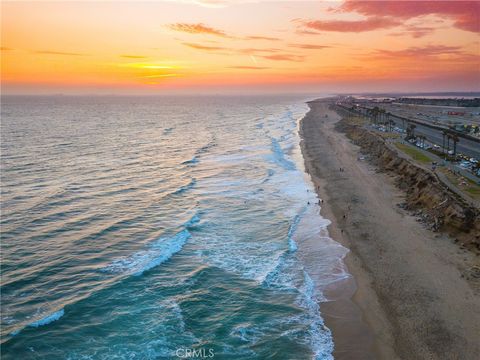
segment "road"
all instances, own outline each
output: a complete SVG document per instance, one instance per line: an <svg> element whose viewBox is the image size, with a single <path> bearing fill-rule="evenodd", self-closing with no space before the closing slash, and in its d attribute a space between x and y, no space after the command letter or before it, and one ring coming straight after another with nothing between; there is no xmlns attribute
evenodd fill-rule
<svg viewBox="0 0 480 360"><path fill-rule="evenodd" d="M463 138L460 138L460 140L457 144L457 152L480 160L480 143L475 141ZM442 132L433 128L428 127L417 123L414 131L416 135L422 135L426 137L427 141L442 146L443 139ZM389 116L395 123L397 127L402 127L402 120L394 115ZM452 141L450 143L451 149L453 146ZM406 127L406 121L405 124Z"/></svg>

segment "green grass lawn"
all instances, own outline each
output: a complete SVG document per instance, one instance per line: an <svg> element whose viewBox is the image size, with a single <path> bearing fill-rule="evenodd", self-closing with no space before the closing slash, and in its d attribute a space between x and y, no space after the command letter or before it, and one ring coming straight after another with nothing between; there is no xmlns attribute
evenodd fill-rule
<svg viewBox="0 0 480 360"><path fill-rule="evenodd" d="M440 171L442 171L452 183L456 185L459 189L467 193L475 199L480 199L480 185L479 185L470 179L460 176L456 176L443 167Z"/></svg>
<svg viewBox="0 0 480 360"><path fill-rule="evenodd" d="M398 143L394 143L397 148L405 153L415 160L423 164L430 164L433 160L428 156L421 151L411 146L404 144Z"/></svg>

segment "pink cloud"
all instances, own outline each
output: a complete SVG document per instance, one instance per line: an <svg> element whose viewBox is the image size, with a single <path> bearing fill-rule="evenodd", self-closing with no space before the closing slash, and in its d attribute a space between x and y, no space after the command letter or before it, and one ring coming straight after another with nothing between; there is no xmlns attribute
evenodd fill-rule
<svg viewBox="0 0 480 360"><path fill-rule="evenodd" d="M476 66L480 66L480 62L478 55L469 53L467 52L459 46L431 45L419 47L413 47L397 50L377 50L365 56L365 57L370 59L373 58L377 59L397 62L410 61L417 61L419 64L422 60L432 65L442 62L457 64L459 66L470 64Z"/></svg>
<svg viewBox="0 0 480 360"><path fill-rule="evenodd" d="M405 58L417 58L434 57L444 55L463 55L464 53L460 46L430 45L428 46L420 47L410 47L405 49L399 50L377 50L376 55L380 57Z"/></svg>
<svg viewBox="0 0 480 360"><path fill-rule="evenodd" d="M441 23L445 19L453 21L453 26L462 30L474 32L480 32L480 1L397 1L385 0L377 1L347 0L337 8L328 9L332 14L339 13L355 13L366 17L360 20L307 20L295 19L291 21L301 24L298 33L315 34L320 31L349 32L361 32L392 28L403 25L406 33L416 38L424 36L436 30L432 27L409 25L405 25L406 21L428 15L435 15L442 18ZM392 35L400 35L399 32Z"/></svg>
<svg viewBox="0 0 480 360"><path fill-rule="evenodd" d="M347 20L307 21L303 22L303 26L310 30L321 31L350 32L362 32L375 30L389 28L401 25L401 22L392 18L386 17L370 17L363 20Z"/></svg>
<svg viewBox="0 0 480 360"><path fill-rule="evenodd" d="M465 31L480 32L480 1L366 1L348 0L340 6L339 11L344 12L355 12L368 17L388 17L392 19L405 20L427 15L437 15L448 18L454 21L454 26Z"/></svg>

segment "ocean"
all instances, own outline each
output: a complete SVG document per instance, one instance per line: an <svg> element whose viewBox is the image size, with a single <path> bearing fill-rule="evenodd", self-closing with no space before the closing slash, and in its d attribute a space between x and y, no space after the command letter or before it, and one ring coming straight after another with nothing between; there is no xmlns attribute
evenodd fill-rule
<svg viewBox="0 0 480 360"><path fill-rule="evenodd" d="M319 304L326 299L323 290L329 285L348 276L341 261L348 251L329 237L326 228L329 222L319 215L318 199L303 165L298 126L308 107L303 96L134 97L120 96L11 96L2 98L1 121L1 347L2 359L171 359L190 358L241 359L332 359L334 344L330 330L325 326ZM312 258L311 242L318 245Z"/></svg>

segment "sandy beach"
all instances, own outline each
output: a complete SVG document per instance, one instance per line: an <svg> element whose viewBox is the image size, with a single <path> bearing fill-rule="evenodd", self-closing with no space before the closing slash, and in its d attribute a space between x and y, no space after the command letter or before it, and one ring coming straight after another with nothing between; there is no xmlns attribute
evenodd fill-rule
<svg viewBox="0 0 480 360"><path fill-rule="evenodd" d="M354 280L336 286L330 290L329 298L335 300L320 305L326 324L332 331L335 343L335 359L476 359L480 351L478 336L480 332L480 298L478 292L478 279L467 279L462 275L479 262L478 257L454 243L448 236L429 231L409 213L398 206L405 199L405 194L395 187L393 177L377 171L375 167L360 159L358 149L344 134L335 130L334 125L341 118L329 108L328 100L319 100L309 103L311 110L301 122L302 149L307 169L317 189L319 197L323 200L321 214L332 221L328 231L332 238L351 250L345 260Z"/></svg>

